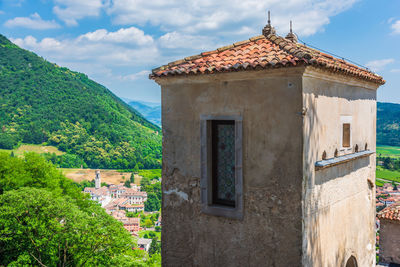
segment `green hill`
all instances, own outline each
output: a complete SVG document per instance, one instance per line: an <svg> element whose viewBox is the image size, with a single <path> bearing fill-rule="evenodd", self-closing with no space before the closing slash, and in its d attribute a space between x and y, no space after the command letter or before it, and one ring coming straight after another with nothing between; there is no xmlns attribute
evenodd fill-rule
<svg viewBox="0 0 400 267"><path fill-rule="evenodd" d="M161 166L161 141L160 128L145 119L141 114L118 98L105 87L91 80L84 74L72 71L66 68L60 67L47 61L33 53L20 48L0 34L0 149L11 149L22 143L29 144L44 144L56 146L60 150L83 160L91 168L132 168L136 167L156 168Z"/></svg>
<svg viewBox="0 0 400 267"><path fill-rule="evenodd" d="M377 144L381 145L400 146L400 104L388 103L382 103L378 102L377 105Z"/></svg>

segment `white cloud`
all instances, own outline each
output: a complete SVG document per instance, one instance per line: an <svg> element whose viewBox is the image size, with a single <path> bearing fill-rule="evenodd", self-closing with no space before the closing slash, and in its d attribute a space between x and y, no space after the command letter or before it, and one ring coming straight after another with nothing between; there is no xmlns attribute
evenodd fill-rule
<svg viewBox="0 0 400 267"><path fill-rule="evenodd" d="M175 31L164 34L158 40L160 46L164 48L169 48L171 49L180 48L184 49L190 47L195 47L202 50L214 49L216 48L215 43L215 38L208 36L199 36L187 34L183 34Z"/></svg>
<svg viewBox="0 0 400 267"><path fill-rule="evenodd" d="M33 13L35 14L32 14L28 17L16 17L7 21L3 24L7 27L20 27L39 30L53 29L58 28L61 26L53 20L51 21L46 21L42 19L38 13Z"/></svg>
<svg viewBox="0 0 400 267"><path fill-rule="evenodd" d="M131 80L129 81L137 80L141 78L147 78L151 71L147 70L145 70L135 73L122 76L122 75L116 77L119 79L124 81Z"/></svg>
<svg viewBox="0 0 400 267"><path fill-rule="evenodd" d="M391 27L393 31L394 34L400 34L400 20L397 20L396 22L391 25Z"/></svg>
<svg viewBox="0 0 400 267"><path fill-rule="evenodd" d="M367 63L366 64L367 67L374 71L378 71L382 70L385 66L389 64L394 63L395 60L391 58L389 59L384 59L371 61Z"/></svg>
<svg viewBox="0 0 400 267"><path fill-rule="evenodd" d="M106 42L101 38L86 39L88 33L73 39L65 39L45 38L40 41L30 35L24 38L12 39L13 42L22 47L33 51L54 62L89 62L94 65L115 66L139 66L140 64L153 63L160 54L156 46L149 43L143 43L143 40L136 40L132 39L132 42L128 44L110 42ZM106 32L112 36L115 32Z"/></svg>
<svg viewBox="0 0 400 267"><path fill-rule="evenodd" d="M59 19L63 21L69 26L74 26L78 25L77 20L87 17L97 17L101 14L101 10L105 5L104 1L100 0L54 0L55 4L53 8L53 12L57 15Z"/></svg>
<svg viewBox="0 0 400 267"><path fill-rule="evenodd" d="M394 69L390 70L390 72L395 73L400 73L400 69Z"/></svg>
<svg viewBox="0 0 400 267"><path fill-rule="evenodd" d="M93 32L90 32L80 36L79 39L86 39L90 41L98 42L101 41L117 43L128 43L140 45L147 45L152 44L154 40L151 36L147 35L141 30L135 27L128 28L122 28L115 32L109 32L104 29L100 29Z"/></svg>
<svg viewBox="0 0 400 267"><path fill-rule="evenodd" d="M112 16L114 23L122 25L128 25L135 24L144 25L147 23L161 27L164 30L170 32L177 31L197 35L212 32L219 32L223 31L230 35L237 35L238 28L247 27L247 33L252 31L248 29L254 29L255 32L260 33L262 28L266 23L266 10L271 10L272 14L272 22L280 32L284 32L288 30L290 19L294 21L294 28L299 35L310 35L322 30L324 26L329 23L329 18L351 7L358 0L339 0L335 1L327 0L292 0L288 1L268 0L263 1L255 0L237 0L223 1L201 0L182 1L180 0L155 0L151 1L145 0L113 0L107 4L106 10L108 14Z"/></svg>

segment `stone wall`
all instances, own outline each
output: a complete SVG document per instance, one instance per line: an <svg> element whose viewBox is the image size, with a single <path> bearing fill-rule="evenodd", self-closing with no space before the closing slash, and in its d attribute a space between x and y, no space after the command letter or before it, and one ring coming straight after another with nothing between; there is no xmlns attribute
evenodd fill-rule
<svg viewBox="0 0 400 267"><path fill-rule="evenodd" d="M355 145L359 145L359 150L364 150L366 142L369 150L375 151L376 113L376 86L355 80L308 68L304 74L303 85L303 100L304 106L307 110L304 120L303 134L304 138L304 157L303 212L304 216L303 261L303 266L319 266L330 267L345 266L347 259L353 255L356 259L359 267L375 266L375 231L374 227L375 213L375 156L364 157L345 163L320 170L315 170L314 166L316 161L322 160L324 150L328 159L333 157L337 148L339 155L353 153ZM352 117L352 149L345 151L341 150L341 123L339 118L344 115Z"/></svg>
<svg viewBox="0 0 400 267"><path fill-rule="evenodd" d="M163 159L163 201L162 256L163 266L301 266L302 222L301 196L302 176L302 87L301 73L304 69L292 68L290 69L245 72L158 79L162 87ZM201 210L200 191L200 118L201 114L212 115L241 115L243 119L243 150L244 214L243 221L203 214Z"/></svg>
<svg viewBox="0 0 400 267"><path fill-rule="evenodd" d="M379 259L381 262L388 263L393 263L400 264L400 223L396 221L386 220L381 220L380 229L380 238L379 242L380 244L379 251L380 249Z"/></svg>

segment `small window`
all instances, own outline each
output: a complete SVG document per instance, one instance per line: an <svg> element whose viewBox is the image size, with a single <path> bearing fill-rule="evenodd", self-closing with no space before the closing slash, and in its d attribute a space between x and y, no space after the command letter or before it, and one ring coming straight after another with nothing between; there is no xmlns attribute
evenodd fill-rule
<svg viewBox="0 0 400 267"><path fill-rule="evenodd" d="M352 122L352 116L341 116L340 122L341 124L341 131L340 135L341 141L341 149L344 150L351 149L352 145L352 126L351 128Z"/></svg>
<svg viewBox="0 0 400 267"><path fill-rule="evenodd" d="M342 147L350 147L350 123L344 123L343 126L343 142Z"/></svg>
<svg viewBox="0 0 400 267"><path fill-rule="evenodd" d="M213 215L241 219L243 210L242 197L242 121L241 116L209 116L203 115L201 119L201 198L203 206L203 212Z"/></svg>

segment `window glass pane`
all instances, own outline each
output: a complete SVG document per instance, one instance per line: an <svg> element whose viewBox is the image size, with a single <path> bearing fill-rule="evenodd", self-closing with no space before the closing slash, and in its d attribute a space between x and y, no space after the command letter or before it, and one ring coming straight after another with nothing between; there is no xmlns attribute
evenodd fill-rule
<svg viewBox="0 0 400 267"><path fill-rule="evenodd" d="M345 147L350 147L350 123L344 123L343 126L343 142L342 146Z"/></svg>
<svg viewBox="0 0 400 267"><path fill-rule="evenodd" d="M214 182L213 191L213 202L218 204L235 205L235 126L234 121L213 121L213 184Z"/></svg>

